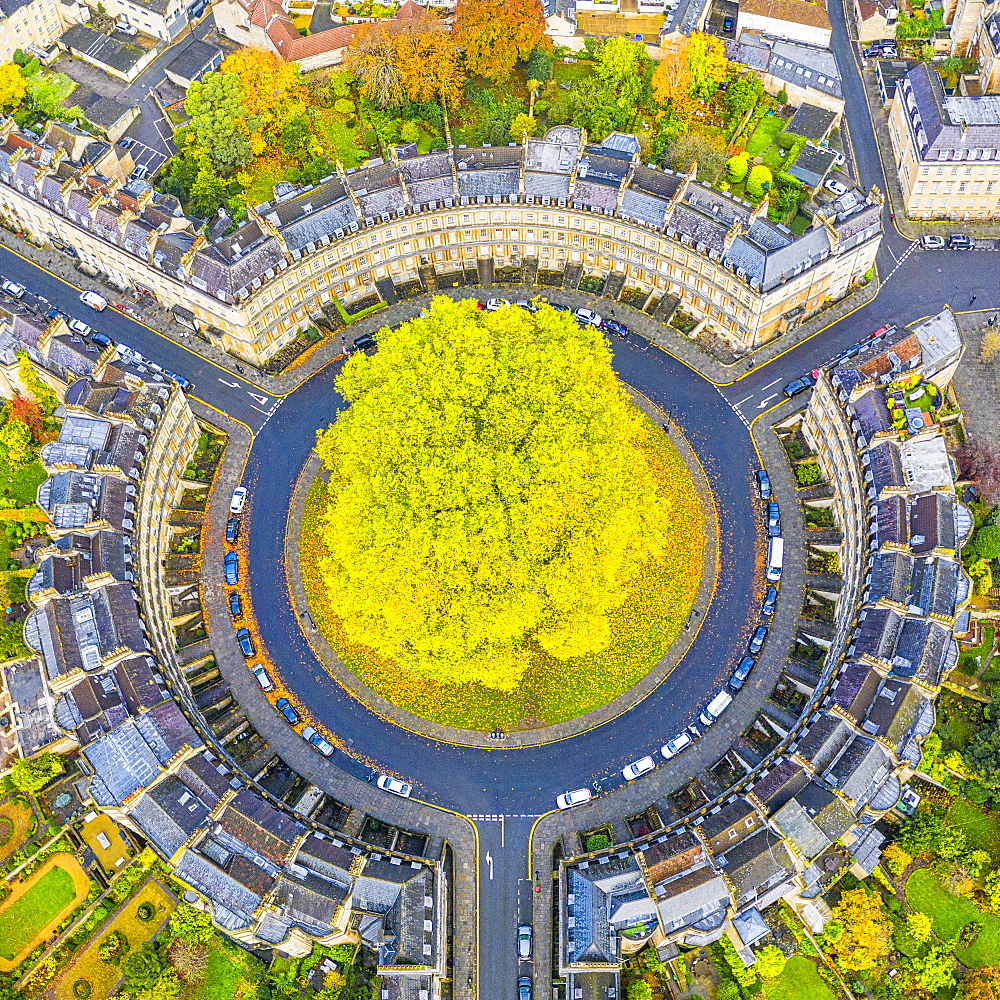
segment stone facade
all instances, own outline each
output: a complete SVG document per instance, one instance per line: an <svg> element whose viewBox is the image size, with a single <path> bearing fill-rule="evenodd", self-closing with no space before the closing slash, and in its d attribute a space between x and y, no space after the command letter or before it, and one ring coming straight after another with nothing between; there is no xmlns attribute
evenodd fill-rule
<svg viewBox="0 0 1000 1000"><path fill-rule="evenodd" d="M601 146L589 146L580 130L560 128L520 146L450 150L339 172L309 189L279 187L277 200L251 209L250 220L225 237L226 219L206 236L178 213L175 199L154 194L147 183L114 181L114 164L68 161L65 149L48 150L21 135L9 119L0 129L0 215L42 244L55 237L76 248L81 260L125 286L138 286L177 310L223 348L256 364L265 361L318 316L335 295L344 303L409 282L430 282L457 274L462 281L491 279L500 268L556 271L575 287L584 275L608 276L654 300L675 295L683 309L742 352L751 350L800 323L828 301L842 296L872 266L881 238L880 195L833 204L800 238L766 220L766 201L756 208L685 176L642 165L634 136L610 136Z"/></svg>

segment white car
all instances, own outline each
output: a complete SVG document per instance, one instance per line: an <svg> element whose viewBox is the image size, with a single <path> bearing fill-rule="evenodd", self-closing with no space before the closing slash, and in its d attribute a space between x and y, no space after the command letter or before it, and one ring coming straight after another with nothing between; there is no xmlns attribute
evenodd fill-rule
<svg viewBox="0 0 1000 1000"><path fill-rule="evenodd" d="M242 512L246 502L248 492L245 487L240 486L235 489L231 499L230 509L232 513L237 514Z"/></svg>
<svg viewBox="0 0 1000 1000"><path fill-rule="evenodd" d="M599 328L603 320L602 316L589 309L583 308L579 308L575 310L574 315L578 321L583 325L591 325Z"/></svg>
<svg viewBox="0 0 1000 1000"><path fill-rule="evenodd" d="M841 152L834 151L834 163L841 167L846 161L845 155Z"/></svg>
<svg viewBox="0 0 1000 1000"><path fill-rule="evenodd" d="M654 769L656 764L651 756L646 756L626 766L622 771L623 777L628 781L632 781Z"/></svg>
<svg viewBox="0 0 1000 1000"><path fill-rule="evenodd" d="M76 319L70 319L67 324L70 330L84 336L88 335L92 332L92 328L88 324Z"/></svg>
<svg viewBox="0 0 1000 1000"><path fill-rule="evenodd" d="M402 797L410 797L412 790L411 785L389 775L381 774L376 781L377 786L383 790Z"/></svg>
<svg viewBox="0 0 1000 1000"><path fill-rule="evenodd" d="M259 685L264 692L273 690L273 684L266 671L265 667L261 664L256 664L250 667L250 668Z"/></svg>
<svg viewBox="0 0 1000 1000"><path fill-rule="evenodd" d="M848 193L848 187L837 180L833 178L827 178L823 183L824 188L838 196Z"/></svg>
<svg viewBox="0 0 1000 1000"><path fill-rule="evenodd" d="M941 237L933 235L923 235L920 239L920 246L924 249L941 249L945 248L946 244L945 240Z"/></svg>
<svg viewBox="0 0 1000 1000"><path fill-rule="evenodd" d="M556 797L556 802L559 809L564 810L589 802L593 798L592 791L588 788L581 788L575 790L566 792L561 794Z"/></svg>
<svg viewBox="0 0 1000 1000"><path fill-rule="evenodd" d="M87 290L80 295L80 301L91 308L97 311L103 311L107 306L107 301L104 297L93 291Z"/></svg>
<svg viewBox="0 0 1000 1000"><path fill-rule="evenodd" d="M686 732L682 732L662 746L660 752L665 759L669 759L678 754L692 743L692 737Z"/></svg>
<svg viewBox="0 0 1000 1000"><path fill-rule="evenodd" d="M496 311L502 308L512 307L510 301L502 298L492 298L486 301L485 309L489 311Z"/></svg>
<svg viewBox="0 0 1000 1000"><path fill-rule="evenodd" d="M4 280L0 286L4 292L13 297L19 299L24 295L26 290L24 286L10 280Z"/></svg>

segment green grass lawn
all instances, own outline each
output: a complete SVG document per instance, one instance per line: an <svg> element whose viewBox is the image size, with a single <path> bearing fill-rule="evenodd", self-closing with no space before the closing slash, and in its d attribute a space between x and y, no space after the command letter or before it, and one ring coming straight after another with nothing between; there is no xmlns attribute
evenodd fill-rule
<svg viewBox="0 0 1000 1000"><path fill-rule="evenodd" d="M983 925L977 941L970 947L955 949L954 954L959 961L968 966L977 968L995 965L1000 954L1000 917L980 910L968 899L954 895L945 889L928 869L918 869L909 878L906 885L906 898L912 908L926 914L932 918L934 931L939 938L946 941L956 938L962 928L971 921L977 921Z"/></svg>
<svg viewBox="0 0 1000 1000"><path fill-rule="evenodd" d="M959 657L959 664L965 671L974 674L979 666L983 665L993 646L995 638L995 627L986 625L983 629L983 640L977 645L961 651Z"/></svg>
<svg viewBox="0 0 1000 1000"><path fill-rule="evenodd" d="M781 976L772 983L766 984L765 991L767 1000L836 1000L835 996L820 976L815 962L803 956L793 955L787 962Z"/></svg>
<svg viewBox="0 0 1000 1000"><path fill-rule="evenodd" d="M798 212L790 222L789 227L792 232L795 236L801 236L810 226L812 222L811 217Z"/></svg>
<svg viewBox="0 0 1000 1000"><path fill-rule="evenodd" d="M783 128L785 123L781 118L773 115L765 115L761 120L747 142L746 151L751 158L761 155L772 143L775 137Z"/></svg>
<svg viewBox="0 0 1000 1000"><path fill-rule="evenodd" d="M75 899L75 888L72 876L62 866L56 865L0 914L0 957L9 961L31 942L40 931Z"/></svg>
<svg viewBox="0 0 1000 1000"><path fill-rule="evenodd" d="M947 816L948 822L952 825L957 826L965 832L969 850L983 850L990 854L995 866L1000 860L1000 812L983 812L973 805L958 797L949 810Z"/></svg>
<svg viewBox="0 0 1000 1000"><path fill-rule="evenodd" d="M262 977L264 970L260 961L237 946L223 943L217 936L210 945L205 979L182 994L183 1000L242 1000L256 995L256 985Z"/></svg>

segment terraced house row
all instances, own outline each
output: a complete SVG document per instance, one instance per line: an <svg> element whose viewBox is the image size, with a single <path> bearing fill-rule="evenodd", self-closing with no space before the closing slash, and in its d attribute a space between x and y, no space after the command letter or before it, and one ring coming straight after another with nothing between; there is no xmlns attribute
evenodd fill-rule
<svg viewBox="0 0 1000 1000"><path fill-rule="evenodd" d="M865 878L878 863L883 836L875 824L899 804L904 785L920 767L922 742L935 724L934 699L958 655L955 636L968 634L970 582L960 567L959 550L973 528L972 515L956 497L943 432L932 407L914 405L947 387L963 350L953 315L948 310L910 331L895 331L844 367L820 375L807 407L786 421L813 449L826 481L801 492L806 509L832 513L832 525L810 533L810 550L839 554L839 572L811 571L795 646L823 650L823 667L792 652L775 690L755 723L758 735L769 734L770 744L740 738L725 760L730 774L743 774L727 795L653 834L583 856L577 834L567 835L557 866L558 968L567 978L569 996L617 996L619 968L628 955L650 942L664 961L678 954L680 947L702 947L728 934L747 966L756 961L751 946L770 932L761 911L783 898L813 932L821 929L830 912L821 895L842 869ZM808 610L833 603L833 615L817 617ZM667 813L674 807L667 801L657 806Z"/></svg>
<svg viewBox="0 0 1000 1000"><path fill-rule="evenodd" d="M616 133L594 146L581 130L563 126L514 146L466 148L418 156L414 147L395 148L390 161L372 160L359 170L341 170L312 187L277 186L275 200L249 209L249 220L236 227L228 217L205 222L184 217L175 198L157 193L144 181L129 181L130 154L66 125L52 123L40 140L21 131L9 119L0 124L0 219L41 245L57 241L123 287L145 290L226 350L253 363L262 363L318 318L334 296L347 304L373 294L392 300L401 286L494 282L504 268L528 284L547 271L547 279L575 288L586 274L610 278L606 295L632 288L659 317L668 318L677 304L739 351L750 350L800 323L828 301L842 296L872 268L881 237L879 191L865 198L851 192L815 214L811 228L799 236L767 220L767 199L755 207L696 180L696 164L684 175L642 164L636 137Z"/></svg>
<svg viewBox="0 0 1000 1000"><path fill-rule="evenodd" d="M170 513L184 491L200 485L183 478L202 431L177 384L140 364L126 362L111 348L95 356L70 336L64 321L0 311L0 369L8 390L17 388L16 355L24 350L62 399L60 436L40 449L48 477L38 489L38 503L48 516L49 541L35 548L37 569L27 588L31 609L24 623L25 642L37 655L5 668L4 709L17 725L16 735L24 757L46 748L71 753L81 776L74 784L83 810L102 810L152 846L189 888L188 900L207 909L220 929L247 945L273 947L290 955L307 955L315 943L360 942L377 954L381 998L438 998L448 944L443 840L434 839L435 856L405 853L425 846L401 839L399 851L373 847L315 819L326 797L305 781L296 812L255 780L260 769L242 770L200 711L227 700L217 683L208 702L193 696L178 662L173 625L178 623L179 589L166 574L172 532L182 530Z"/></svg>

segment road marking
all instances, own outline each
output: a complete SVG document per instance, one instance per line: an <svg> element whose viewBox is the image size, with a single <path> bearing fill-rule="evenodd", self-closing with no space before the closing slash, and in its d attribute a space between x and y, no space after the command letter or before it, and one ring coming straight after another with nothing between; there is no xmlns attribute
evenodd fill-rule
<svg viewBox="0 0 1000 1000"><path fill-rule="evenodd" d="M754 397L749 396L733 405L734 410L737 407L741 406L748 401Z"/></svg>
<svg viewBox="0 0 1000 1000"><path fill-rule="evenodd" d="M763 387L761 391L763 391L772 386L777 384L782 380L779 377L770 383Z"/></svg>
<svg viewBox="0 0 1000 1000"><path fill-rule="evenodd" d="M262 404L264 404L267 402L269 397L247 390L248 394L253 398Z"/></svg>
<svg viewBox="0 0 1000 1000"><path fill-rule="evenodd" d="M255 406L251 406L252 409L268 416L272 415L270 411L260 409L260 408Z"/></svg>
<svg viewBox="0 0 1000 1000"><path fill-rule="evenodd" d="M777 397L778 393L774 393L764 399L758 404L757 409L763 409L769 401Z"/></svg>
<svg viewBox="0 0 1000 1000"><path fill-rule="evenodd" d="M241 387L239 383L235 382L230 382L225 380L221 378L216 379L221 383L231 387L237 388L237 389Z"/></svg>
<svg viewBox="0 0 1000 1000"><path fill-rule="evenodd" d="M491 854L488 851L485 859L489 867L489 876L490 880L494 880L494 862Z"/></svg>

